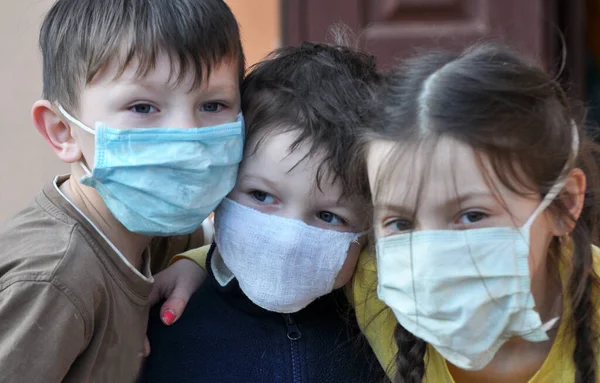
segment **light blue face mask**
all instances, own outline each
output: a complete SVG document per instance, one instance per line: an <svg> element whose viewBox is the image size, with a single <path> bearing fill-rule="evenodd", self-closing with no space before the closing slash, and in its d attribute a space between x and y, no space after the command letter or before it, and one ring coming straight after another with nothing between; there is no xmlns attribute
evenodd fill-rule
<svg viewBox="0 0 600 383"><path fill-rule="evenodd" d="M235 122L209 127L183 129L177 128L152 128L114 129L97 122L95 131L77 120L58 105L59 110L70 121L85 131L95 135L95 162L92 172L82 163L87 175L81 178L80 183L96 189L115 218L125 226L129 231L151 236L162 236L186 234L193 232L232 189L236 182L238 167L242 159L244 139L244 123L241 113Z"/></svg>
<svg viewBox="0 0 600 383"><path fill-rule="evenodd" d="M556 318L544 324L535 308L534 298L530 290L531 283L528 262L530 247L530 229L535 219L552 201L556 194L552 192L521 228L496 227L461 230L434 230L400 234L377 239L378 297L391 308L399 322L405 329L434 347L447 360L463 370L481 370L492 360L498 350L512 337L520 337L531 342L539 342L549 340L546 331L556 323Z"/></svg>
<svg viewBox="0 0 600 383"><path fill-rule="evenodd" d="M531 226L535 220L552 202L564 187L569 161L565 166L561 177L546 195L538 207L522 227L494 227L463 230L434 230L410 232L377 239L378 297L391 308L399 322L405 329L434 347L444 358L456 366L466 370L481 370L493 359L499 349L512 337L520 337L531 342L540 342L549 340L547 331L557 323L558 318L554 318L544 324L537 310L531 290L531 280L529 264ZM573 160L576 156L579 142L576 127L573 129Z"/></svg>

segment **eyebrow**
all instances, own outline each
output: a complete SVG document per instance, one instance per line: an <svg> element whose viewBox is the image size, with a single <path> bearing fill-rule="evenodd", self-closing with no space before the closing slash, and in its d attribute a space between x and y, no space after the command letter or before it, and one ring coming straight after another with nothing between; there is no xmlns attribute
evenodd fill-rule
<svg viewBox="0 0 600 383"><path fill-rule="evenodd" d="M239 88L232 84L214 84L211 86L204 86L197 89L202 89L202 92L209 95L221 95L225 94L228 96L236 96Z"/></svg>
<svg viewBox="0 0 600 383"><path fill-rule="evenodd" d="M412 217L415 213L414 209L411 209L404 206L390 203L378 203L374 204L375 211L391 211L397 214L408 217Z"/></svg>
<svg viewBox="0 0 600 383"><path fill-rule="evenodd" d="M128 81L121 84L124 94L128 95L128 97L136 94L140 92L156 94L163 94L169 91L169 86L154 81L142 80L137 81ZM203 98L210 99L221 99L227 102L239 101L239 97L236 97L237 93L236 92L238 88L232 85L222 84L215 84L214 86L207 88L203 88L191 89L190 92L197 92L201 93Z"/></svg>
<svg viewBox="0 0 600 383"><path fill-rule="evenodd" d="M438 208L448 209L460 206L470 199L481 198L492 198L495 200L491 192L477 191L471 191L473 192L468 192L447 200L438 205ZM375 203L374 206L376 210L392 211L405 216L412 216L415 214L415 210L406 206L401 205L392 203Z"/></svg>
<svg viewBox="0 0 600 383"><path fill-rule="evenodd" d="M131 81L127 81L120 84L121 88L128 92L132 92L141 90L146 91L165 91L165 85L163 84L161 85L154 81L132 80Z"/></svg>
<svg viewBox="0 0 600 383"><path fill-rule="evenodd" d="M472 199L481 198L491 198L495 200L491 192L487 191L472 191L465 193L461 194L453 198L447 200L439 206L444 206L445 208L459 206Z"/></svg>
<svg viewBox="0 0 600 383"><path fill-rule="evenodd" d="M278 183L273 180L267 178L263 176L255 175L251 174L247 174L241 177L241 181L248 179L265 182L264 183L268 186L273 189L277 189Z"/></svg>

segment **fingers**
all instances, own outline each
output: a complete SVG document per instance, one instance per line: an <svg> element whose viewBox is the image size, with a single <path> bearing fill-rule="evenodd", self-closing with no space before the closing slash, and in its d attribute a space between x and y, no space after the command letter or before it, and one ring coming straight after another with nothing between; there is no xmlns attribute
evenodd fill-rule
<svg viewBox="0 0 600 383"><path fill-rule="evenodd" d="M155 283L148 299L149 301L149 306L151 307L155 305L157 303L164 298L163 294L162 293L161 285Z"/></svg>
<svg viewBox="0 0 600 383"><path fill-rule="evenodd" d="M144 342L144 347L143 354L144 352L144 357L148 357L150 353L151 350L149 340L147 336L146 335Z"/></svg>
<svg viewBox="0 0 600 383"><path fill-rule="evenodd" d="M165 325L170 325L174 323L182 314L186 307L190 297L191 293L186 296L186 292L180 293L184 296L179 296L177 291L174 292L161 307L161 319Z"/></svg>
<svg viewBox="0 0 600 383"><path fill-rule="evenodd" d="M170 325L177 321L184 311L191 296L206 279L207 273L193 261L186 259L182 259L162 272L155 275L155 284L149 299L151 304L155 304L160 301L166 298L166 300L161 307L160 315L162 320L165 325Z"/></svg>

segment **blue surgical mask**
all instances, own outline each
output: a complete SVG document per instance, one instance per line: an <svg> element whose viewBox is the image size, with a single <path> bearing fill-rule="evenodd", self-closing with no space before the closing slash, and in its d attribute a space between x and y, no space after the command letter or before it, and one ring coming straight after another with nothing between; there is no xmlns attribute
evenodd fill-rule
<svg viewBox="0 0 600 383"><path fill-rule="evenodd" d="M95 131L77 120L58 105L59 110L70 121L85 131L95 135L95 163L91 171L82 163L86 175L80 179L81 183L96 189L115 218L125 226L129 231L151 236L162 236L186 234L193 232L231 190L235 185L239 163L242 159L244 139L244 123L241 113L235 122L209 127L183 129L177 128L151 128L115 129L98 122Z"/></svg>

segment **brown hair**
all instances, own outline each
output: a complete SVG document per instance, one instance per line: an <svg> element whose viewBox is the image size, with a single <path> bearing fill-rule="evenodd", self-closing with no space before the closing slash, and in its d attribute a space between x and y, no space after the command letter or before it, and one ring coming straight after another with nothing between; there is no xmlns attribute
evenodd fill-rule
<svg viewBox="0 0 600 383"><path fill-rule="evenodd" d="M596 346L597 334L594 319L597 306L592 298L592 289L598 285L598 278L593 269L592 243L597 239L598 209L599 205L595 187L598 174L594 154L599 152L576 125L573 110L559 85L540 68L509 49L496 45L478 45L459 54L447 52L433 52L406 61L386 78L378 96L379 108L377 118L373 118L366 133L367 139L380 139L398 142L421 142L428 137L451 137L473 148L481 165L482 156L486 156L500 182L520 195L533 187L539 196L544 196L563 174L564 166L581 168L586 174L588 181L583 210L570 235L574 245L567 289L569 296L565 301L571 305L572 317L566 319L575 340L573 359L576 369L575 382L596 382ZM395 338L399 351L396 358L397 375L395 381L412 383L421 382L425 373L426 343L397 324ZM573 221L561 199L556 198L550 208L556 217ZM561 251L556 237L551 246L549 265L557 264ZM578 129L580 140L577 158L573 161L573 129ZM389 168L378 174L377 188L383 187L382 173L389 173ZM397 162L390 162L388 167L399 166Z"/></svg>
<svg viewBox="0 0 600 383"><path fill-rule="evenodd" d="M68 110L77 110L79 93L111 60L120 59L121 74L134 58L139 60L138 76L143 76L153 69L158 55L162 52L169 54L172 66L179 65L178 83L191 70L195 75L195 80L191 87L198 86L209 74L213 66L217 66L226 58L238 63L241 82L245 64L237 23L228 6L221 0L58 0L46 15L40 31L39 41L43 62L43 97L53 102L58 101Z"/></svg>
<svg viewBox="0 0 600 383"><path fill-rule="evenodd" d="M374 58L346 46L311 43L306 42L299 46L282 48L273 52L268 58L252 67L242 85L242 106L247 126L247 137L260 137L257 147L264 138L273 132L298 131L298 137L291 145L290 152L306 141L310 146L308 156L324 154L324 158L318 169L316 182L319 187L323 177L332 175L333 180L339 179L346 195L358 195L368 200L370 195L363 161L359 161L354 168L349 166L357 154L357 131L365 122L373 96L373 91L381 79Z"/></svg>

